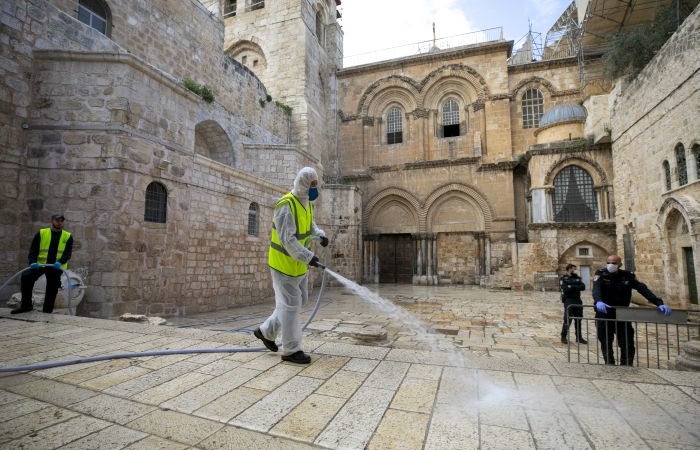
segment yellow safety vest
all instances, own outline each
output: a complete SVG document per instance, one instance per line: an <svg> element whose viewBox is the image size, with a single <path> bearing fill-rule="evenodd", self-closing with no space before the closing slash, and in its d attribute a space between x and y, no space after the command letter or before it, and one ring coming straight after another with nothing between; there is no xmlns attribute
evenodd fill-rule
<svg viewBox="0 0 700 450"><path fill-rule="evenodd" d="M271 236L271 241L268 254L268 263L270 267L284 274L295 277L302 276L307 272L308 265L291 257L282 244L276 231L274 222L273 220ZM313 219L313 204L309 202L308 211L290 192L281 198L275 205L275 210L285 205L289 205L296 224L296 230L295 237L304 247L309 248L311 243L309 239L311 236L311 226Z"/></svg>
<svg viewBox="0 0 700 450"><path fill-rule="evenodd" d="M40 229L40 237L39 252L37 260L37 263L42 264L46 264L51 238L52 232L51 228ZM56 261L59 261L65 249L66 244L71 235L68 231L62 230L57 250ZM66 264L62 264L62 270L66 270L68 266L67 262Z"/></svg>

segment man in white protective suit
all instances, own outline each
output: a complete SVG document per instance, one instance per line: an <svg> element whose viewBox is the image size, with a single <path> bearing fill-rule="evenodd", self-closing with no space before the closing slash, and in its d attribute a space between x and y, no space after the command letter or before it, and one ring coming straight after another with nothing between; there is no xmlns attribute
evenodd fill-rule
<svg viewBox="0 0 700 450"><path fill-rule="evenodd" d="M323 231L318 228L314 220L313 202L318 196L318 177L314 168L304 167L296 176L292 190L279 199L275 206L268 258L275 295L275 309L271 316L258 328L254 330L254 336L261 340L270 351L277 352L278 348L275 340L281 333L282 345L282 360L300 364L308 364L312 359L302 351L302 329L299 323L299 316L302 305L308 299L307 274L308 265L320 267L319 259L310 249L313 239L320 239L322 247L328 246L328 240Z"/></svg>

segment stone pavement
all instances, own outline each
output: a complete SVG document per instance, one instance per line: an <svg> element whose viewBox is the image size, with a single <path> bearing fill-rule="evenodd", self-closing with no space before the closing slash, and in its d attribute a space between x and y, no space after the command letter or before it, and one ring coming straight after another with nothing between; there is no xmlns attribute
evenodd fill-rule
<svg viewBox="0 0 700 450"><path fill-rule="evenodd" d="M556 293L493 291L470 287L381 286L370 287L400 309L382 308L341 287L326 288L320 309L305 333L304 348L312 357L311 365L301 366L281 361L278 354L267 352L211 353L144 357L85 363L28 372L0 373L0 449L309 449L313 448L346 449L700 449L700 373L678 371L567 362L567 346L559 342L562 309ZM259 347L249 332L272 311L271 303L170 320L170 326L155 326L34 312L13 316L0 307L0 337L4 343L0 366L5 367L115 353L170 349ZM304 315L308 318L316 293ZM585 351L595 355L595 345Z"/></svg>

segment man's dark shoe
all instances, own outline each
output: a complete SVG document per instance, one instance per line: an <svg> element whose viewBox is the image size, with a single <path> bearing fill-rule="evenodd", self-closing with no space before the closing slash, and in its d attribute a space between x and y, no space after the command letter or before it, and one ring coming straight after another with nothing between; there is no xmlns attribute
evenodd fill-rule
<svg viewBox="0 0 700 450"><path fill-rule="evenodd" d="M253 333L255 337L261 340L265 346L267 348L271 351L273 352L277 352L278 351L278 347L275 341L267 339L264 337L260 329L261 328L256 328Z"/></svg>
<svg viewBox="0 0 700 450"><path fill-rule="evenodd" d="M282 355L281 358L284 362L285 361L301 364L307 364L311 362L311 357L300 350L290 355Z"/></svg>
<svg viewBox="0 0 700 450"><path fill-rule="evenodd" d="M578 337L576 340L576 342L581 344L586 345L588 344L588 341L582 337Z"/></svg>
<svg viewBox="0 0 700 450"><path fill-rule="evenodd" d="M564 336L561 336L561 342L565 344L568 344L568 337Z"/></svg>
<svg viewBox="0 0 700 450"><path fill-rule="evenodd" d="M20 307L12 310L11 309L11 314L18 314L31 311L33 310L33 307L27 308Z"/></svg>

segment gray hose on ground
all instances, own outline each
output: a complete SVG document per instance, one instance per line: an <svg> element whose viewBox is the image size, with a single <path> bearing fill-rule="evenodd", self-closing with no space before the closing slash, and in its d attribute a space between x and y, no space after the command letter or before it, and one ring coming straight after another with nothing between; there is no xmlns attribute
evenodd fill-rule
<svg viewBox="0 0 700 450"><path fill-rule="evenodd" d="M183 349L162 350L102 355L61 361L57 361L16 367L0 367L0 373L26 371L40 370L76 364L127 358L184 354L209 353L223 353L254 352L267 351L267 347L221 348ZM311 322L318 311L322 294L324 289L326 278L326 271L323 269L323 276L321 285L314 310L309 318L302 328L303 331Z"/></svg>

